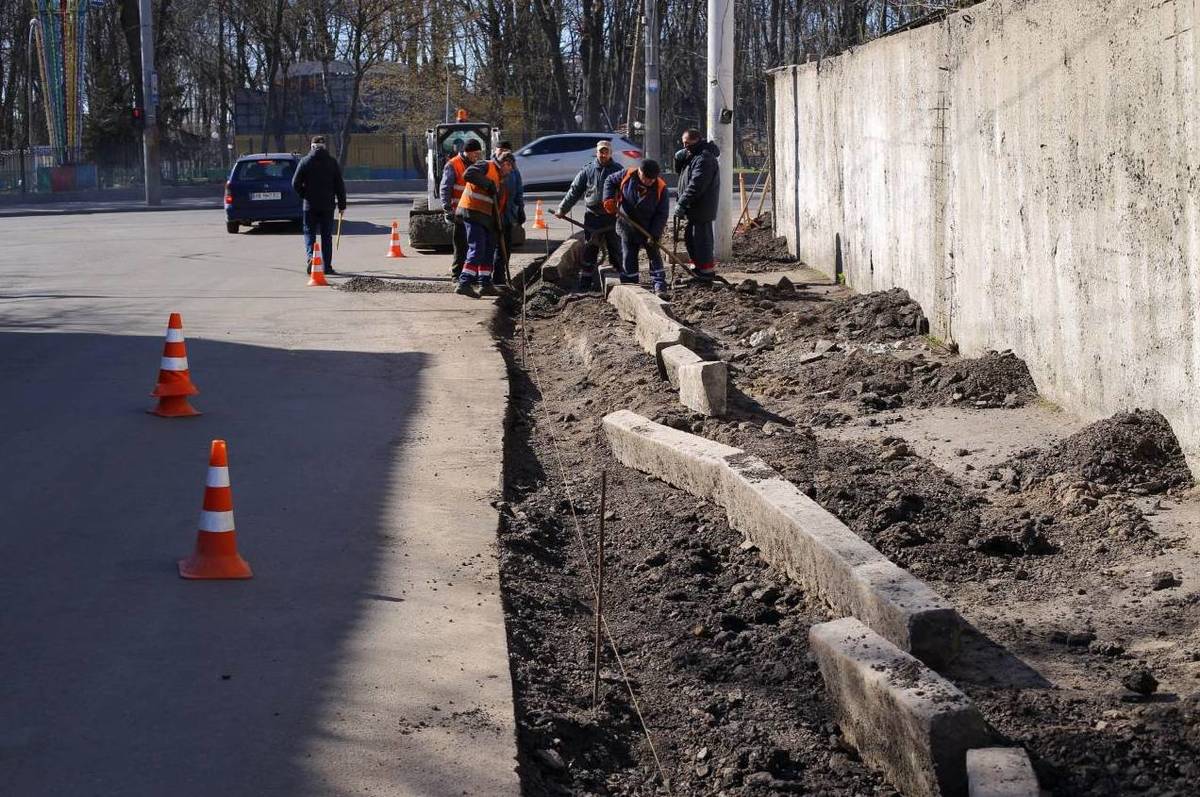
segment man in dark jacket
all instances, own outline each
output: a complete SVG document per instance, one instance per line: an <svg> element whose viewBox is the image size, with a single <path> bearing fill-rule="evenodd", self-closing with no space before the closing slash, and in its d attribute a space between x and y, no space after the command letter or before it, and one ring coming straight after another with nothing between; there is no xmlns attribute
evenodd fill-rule
<svg viewBox="0 0 1200 797"><path fill-rule="evenodd" d="M584 223L586 240L583 252L579 278L579 291L590 291L596 287L596 277L600 247L598 241L603 241L607 250L610 262L615 268L620 261L619 244L612 217L603 211L603 197L604 181L611 175L622 171L621 167L612 160L610 141L603 140L596 143L596 157L577 174L554 215L563 219L580 199L584 199L585 206Z"/></svg>
<svg viewBox="0 0 1200 797"><path fill-rule="evenodd" d="M675 154L676 171L679 175L678 194L675 215L686 222L684 241L697 281L711 284L715 275L714 238L714 223L717 214L720 185L718 158L720 150L714 143L703 139L700 132L693 128L684 132L682 138L684 148Z"/></svg>
<svg viewBox="0 0 1200 797"><path fill-rule="evenodd" d="M292 187L303 200L303 231L307 256L307 271L311 272L313 245L317 234L321 235L321 246L325 274L336 274L333 268L333 247L334 209L344 213L347 204L345 187L340 167L337 161L326 149L325 136L312 137L310 153L300 161L292 178Z"/></svg>
<svg viewBox="0 0 1200 797"><path fill-rule="evenodd" d="M507 259L511 257L513 232L515 226L523 225L526 220L524 204L523 181L519 170L514 163L512 170L504 179L504 187L506 194L506 202L505 211L501 220L502 228L498 243L504 244L495 246L495 258L493 270L493 284L498 285L506 285ZM497 146L494 157L499 163L505 155L512 153L513 149L511 142L502 140Z"/></svg>
<svg viewBox="0 0 1200 797"><path fill-rule="evenodd" d="M466 141L462 151L447 159L439 188L439 193L446 221L453 225L453 259L451 269L453 280L458 280L465 261L467 250L466 229L464 223L456 215L458 203L465 187L464 176L468 168L482 157L482 145L477 139L472 138Z"/></svg>
<svg viewBox="0 0 1200 797"><path fill-rule="evenodd" d="M646 251L650 266L650 274L654 293L661 296L667 292L666 278L660 251L655 244L661 237L668 219L670 200L665 182L660 175L660 167L656 160L645 159L639 168L608 176L604 189L604 206L606 211L615 215L619 212L651 235L650 239L623 218L618 217L617 228L622 245L622 266L620 279L622 283L638 284L639 279L639 256L642 249Z"/></svg>

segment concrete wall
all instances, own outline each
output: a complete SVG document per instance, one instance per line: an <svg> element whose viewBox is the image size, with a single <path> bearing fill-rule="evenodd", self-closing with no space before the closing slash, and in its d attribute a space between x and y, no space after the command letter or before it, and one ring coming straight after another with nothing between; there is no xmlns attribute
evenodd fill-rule
<svg viewBox="0 0 1200 797"><path fill-rule="evenodd" d="M776 216L792 250L814 267L833 274L839 237L845 280L860 292L903 286L923 305L937 335L956 341L967 355L1009 347L1026 361L1042 395L1085 417L1094 419L1131 406L1159 409L1171 423L1195 473L1200 473L1200 349L1196 316L1200 284L1200 137L1200 1L1081 3L1068 0L989 0L936 24L883 39L835 58L774 72L777 174Z"/></svg>

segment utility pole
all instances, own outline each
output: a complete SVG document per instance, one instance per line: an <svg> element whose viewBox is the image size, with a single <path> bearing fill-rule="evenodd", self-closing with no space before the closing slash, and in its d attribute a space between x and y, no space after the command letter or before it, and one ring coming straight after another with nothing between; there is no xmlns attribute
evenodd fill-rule
<svg viewBox="0 0 1200 797"><path fill-rule="evenodd" d="M645 20L644 27L646 39L645 44L645 132L644 150L646 158L661 161L661 147L659 65L658 53L659 45L659 29L657 7L657 0L645 0Z"/></svg>
<svg viewBox="0 0 1200 797"><path fill-rule="evenodd" d="M33 90L34 64L36 59L35 46L35 29L38 24L37 19L31 19L28 28L26 66L25 105L25 120L26 124L25 147L22 151L21 166L21 193L25 194L30 192L28 185L32 177L36 175L36 160L33 150ZM28 150L29 165L27 169L25 151Z"/></svg>
<svg viewBox="0 0 1200 797"><path fill-rule="evenodd" d="M157 77L154 67L154 41L151 4L150 0L139 0L139 9L144 115L143 147L145 180L145 198L147 206L156 206L161 204L161 179L159 153L159 139L157 121L157 106L158 96Z"/></svg>
<svg viewBox="0 0 1200 797"><path fill-rule="evenodd" d="M734 0L708 0L707 117L708 137L721 149L720 166L720 187L716 220L714 226L716 259L721 260L731 257L732 233L733 166L735 161L733 117L734 17Z"/></svg>

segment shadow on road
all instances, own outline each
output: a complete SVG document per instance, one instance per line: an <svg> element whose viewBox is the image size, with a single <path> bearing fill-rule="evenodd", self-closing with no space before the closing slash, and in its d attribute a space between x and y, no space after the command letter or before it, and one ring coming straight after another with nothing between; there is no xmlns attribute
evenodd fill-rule
<svg viewBox="0 0 1200 797"><path fill-rule="evenodd" d="M423 354L292 350L189 339L188 350L201 418L168 420L148 415L162 338L0 331L0 405L6 452L0 462L1 560L8 564L0 585L0 761L6 792L28 796L73 794L172 795L329 795L340 791L309 758L320 753L327 765L358 731L338 719L344 698L337 685L355 681L345 648L368 614L404 611L404 597L379 584L381 563L390 562L394 577L405 536L389 521L389 483L406 448L427 362ZM174 564L194 547L211 439L228 440L238 542L256 577L242 582L185 582ZM373 711L370 690L359 688L354 716ZM409 749L434 744L416 733L402 738ZM396 682L405 683L405 658L397 657ZM379 761L395 756L394 750L379 749ZM420 700L437 701L436 686Z"/></svg>

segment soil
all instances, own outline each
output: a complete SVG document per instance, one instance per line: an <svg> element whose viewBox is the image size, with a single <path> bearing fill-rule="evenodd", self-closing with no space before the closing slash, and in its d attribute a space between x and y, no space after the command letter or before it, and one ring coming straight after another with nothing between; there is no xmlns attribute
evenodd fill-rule
<svg viewBox="0 0 1200 797"><path fill-rule="evenodd" d="M384 293L388 292L403 293L443 293L448 292L452 289L449 279L429 282L406 280L402 278L394 278L384 279L372 276L355 276L343 283L335 284L336 289L349 292L364 293Z"/></svg>
<svg viewBox="0 0 1200 797"><path fill-rule="evenodd" d="M890 558L930 583L976 625L962 661L945 673L970 695L1002 736L1029 749L1044 785L1059 794L1189 794L1200 754L1198 584L1147 577L1138 570L1150 562L1177 563L1191 543L1158 529L1160 511L1183 506L1192 483L1175 438L1157 413L1136 412L1098 421L1047 447L1023 451L996 467L955 476L915 453L908 441L885 431L901 414L948 406L982 414L1041 405L1027 368L1009 351L966 360L927 336L922 309L900 290L855 297L839 286L778 284L768 276L763 283L716 290L677 289L674 314L704 334L709 355L731 362L730 413L722 419L703 418L683 408L610 306L597 299L572 301L548 285L529 308L530 357L541 371L543 393L523 381L518 345L509 344L517 407L508 455L508 511L503 542L526 793L651 794L652 760L617 689L609 689L603 727L582 723L589 702L587 574L575 553L561 486L550 471L549 431L561 435L568 472L594 515L596 473L607 468L619 522L611 529L614 597L610 622L635 664L665 768L678 793L784 793L791 788L779 775L757 777L760 759L736 759L734 749L786 750L798 773L821 777L806 790L849 793L885 788L821 731L830 721L818 675L803 663L807 627L824 612L745 552L717 509L616 465L597 430L603 414L622 408L757 454ZM693 712L720 690L702 676L712 665L735 674L740 664L747 679L733 679L747 700L731 731ZM751 622L759 608L729 592L741 579L770 584L787 598L768 622ZM1164 684L1150 696L1129 691L1121 682L1142 667ZM828 432L850 424L882 427L877 440L839 440ZM712 617L739 616L752 636L716 636ZM725 760L695 776L698 748ZM556 740L566 768L535 754ZM581 735L543 718L562 714L589 731ZM764 675L781 661L792 669L777 683Z"/></svg>
<svg viewBox="0 0 1200 797"><path fill-rule="evenodd" d="M830 616L807 602L803 592L769 569L726 523L721 510L619 466L599 439L598 420L608 408L601 389L576 370L557 369L554 340L535 331L529 354L545 366L540 391L520 368L519 346L506 346L514 392L506 441L505 496L501 506L501 566L515 694L523 793L530 795L652 795L896 794L861 763L840 736L824 697L819 674L807 658L807 629ZM599 709L591 710L593 596L583 549L594 562L599 513L598 485L601 472L607 472L604 597L606 622L617 644L667 779L664 785L611 649L602 662ZM566 311L599 306L593 302L571 304ZM639 388L653 387L641 376Z"/></svg>
<svg viewBox="0 0 1200 797"><path fill-rule="evenodd" d="M784 239L775 237L771 213L767 211L758 217L756 225L735 233L734 237L733 258L722 263L722 268L746 272L777 271L800 265L799 261L789 252Z"/></svg>

